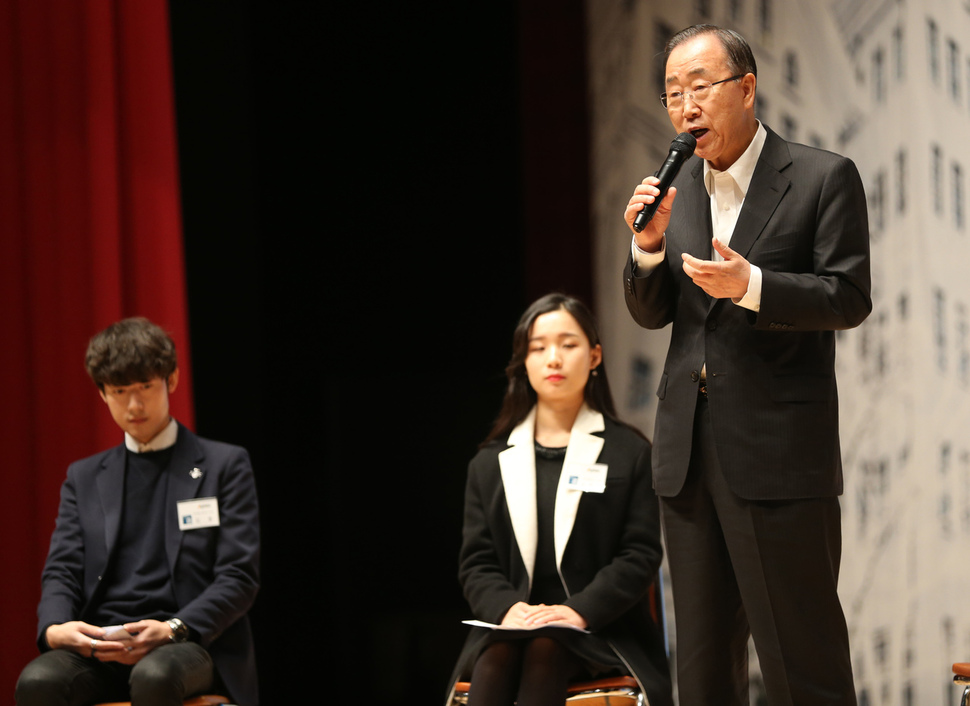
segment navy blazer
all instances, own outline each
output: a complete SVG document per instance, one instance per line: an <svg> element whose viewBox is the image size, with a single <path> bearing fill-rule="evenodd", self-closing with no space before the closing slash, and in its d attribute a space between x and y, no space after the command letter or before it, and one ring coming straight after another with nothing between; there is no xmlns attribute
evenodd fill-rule
<svg viewBox="0 0 970 706"><path fill-rule="evenodd" d="M247 614L259 589L259 524L256 488L248 454L244 448L200 438L180 424L171 459L166 496L162 499L167 509L164 536L172 587L178 606L177 616L199 634L233 700L241 706L258 706L258 689L253 642ZM121 445L71 464L62 487L58 516L42 578L42 595L38 609L39 625L38 646L49 650L44 635L49 625L87 619L98 604L119 531L124 498L125 446ZM219 527L180 531L176 508L177 501L205 497L218 497L220 520Z"/></svg>
<svg viewBox="0 0 970 706"><path fill-rule="evenodd" d="M705 362L711 422L720 464L730 488L746 499L785 499L834 496L843 492L835 371L835 331L858 326L871 311L868 225L865 192L856 167L847 157L785 141L767 128L767 139L757 164L729 246L764 272L760 313L754 313L727 300L711 298L682 272L682 252L710 260L712 231L709 198L703 180L703 161L693 156L675 180L677 194L666 235L666 256L661 266L642 276L628 257L624 275L626 303L636 322L652 330L672 323L671 341L657 393L659 398L654 436L653 471L657 495L674 497L683 486L689 464L699 374Z"/></svg>

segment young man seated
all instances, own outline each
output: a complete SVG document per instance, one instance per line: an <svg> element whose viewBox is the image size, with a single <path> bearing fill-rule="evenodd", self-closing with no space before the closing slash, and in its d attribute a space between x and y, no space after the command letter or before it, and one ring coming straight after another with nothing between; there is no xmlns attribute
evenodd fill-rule
<svg viewBox="0 0 970 706"><path fill-rule="evenodd" d="M184 697L211 691L225 692L239 706L258 706L258 694L253 643L247 614L259 588L259 534L257 493L246 449L197 437L169 415L169 396L177 389L179 373L174 342L161 328L142 317L119 321L90 339L85 365L111 415L124 434L123 444L71 464L63 484L58 516L42 578L38 642L42 654L25 667L17 684L16 699L18 706L78 706L102 701L131 700L134 706L180 706Z"/></svg>

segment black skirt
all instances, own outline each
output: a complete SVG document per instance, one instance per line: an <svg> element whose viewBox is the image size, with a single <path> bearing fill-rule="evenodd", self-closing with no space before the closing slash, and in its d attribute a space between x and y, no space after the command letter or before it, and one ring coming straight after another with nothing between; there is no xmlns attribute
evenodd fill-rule
<svg viewBox="0 0 970 706"><path fill-rule="evenodd" d="M473 630L482 630L489 633L480 644L480 648L463 670L464 678L470 678L472 669L480 654L490 645L496 642L507 641L528 640L543 637L555 639L577 656L583 662L588 679L627 675L629 671L607 641L594 634L585 634L566 628L546 627L533 630L490 630L483 628L473 628Z"/></svg>

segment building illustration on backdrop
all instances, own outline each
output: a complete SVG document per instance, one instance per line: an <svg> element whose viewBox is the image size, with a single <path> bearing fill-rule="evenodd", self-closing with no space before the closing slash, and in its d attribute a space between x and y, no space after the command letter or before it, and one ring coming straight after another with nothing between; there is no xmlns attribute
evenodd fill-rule
<svg viewBox="0 0 970 706"><path fill-rule="evenodd" d="M587 0L593 227L598 307L622 415L652 434L655 396L669 333L639 330L627 316L619 275L631 242L621 214L635 184L662 164L674 133L661 102L663 44L676 30L703 21L737 29L750 41L759 65L757 117L787 139L832 150L852 158L861 172L868 196L872 252L873 312L860 328L838 333L838 374L845 478L841 594L849 626L859 705L917 706L957 704L958 689L951 684L950 663L970 660L970 621L960 608L970 575L970 259L966 171L970 164L970 0L836 0L814 3L791 0L695 0L681 3Z"/></svg>

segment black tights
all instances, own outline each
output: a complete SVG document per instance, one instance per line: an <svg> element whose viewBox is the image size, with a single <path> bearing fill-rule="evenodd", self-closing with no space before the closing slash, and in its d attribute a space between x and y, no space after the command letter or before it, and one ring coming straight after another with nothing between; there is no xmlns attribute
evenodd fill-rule
<svg viewBox="0 0 970 706"><path fill-rule="evenodd" d="M569 682L583 672L583 664L575 655L555 639L547 637L538 637L533 639L495 642L485 649L478 658L473 669L468 701L469 706L563 706Z"/></svg>

